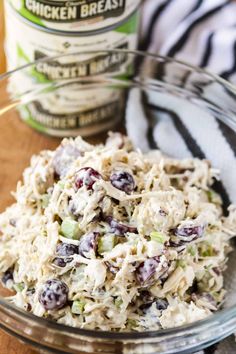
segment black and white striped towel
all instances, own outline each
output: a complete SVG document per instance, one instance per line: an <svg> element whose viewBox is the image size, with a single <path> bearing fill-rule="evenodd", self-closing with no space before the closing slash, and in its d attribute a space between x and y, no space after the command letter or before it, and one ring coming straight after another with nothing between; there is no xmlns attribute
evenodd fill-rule
<svg viewBox="0 0 236 354"><path fill-rule="evenodd" d="M184 61L199 66L204 67L228 80L236 81L236 1L216 0L146 0L143 4L140 48L139 49ZM129 103L127 109L127 129L130 136L143 149L156 146L166 153L178 158L189 157L193 155L202 158L208 158L214 166L221 169L223 180L223 185L217 187L226 203L232 202L236 203L236 162L235 158L236 152L235 135L230 133L226 126L208 114L186 102L183 105L181 100L174 100L163 94L153 92L148 94L148 100L149 104L156 107L155 111L156 116L149 120L142 106L143 94L138 88L130 91ZM236 100L221 88L214 88L214 93L218 91L219 99L233 111L236 112ZM211 83L203 83L201 90L204 97L210 97L212 90ZM159 75L158 80L163 75L167 76L171 71L171 63ZM185 87L192 84L194 77L185 79ZM231 165L231 174L227 173ZM135 125L132 123L135 116Z"/></svg>
<svg viewBox="0 0 236 354"><path fill-rule="evenodd" d="M198 66L207 68L228 80L236 82L236 2L223 0L146 0L144 3L143 14L140 49L166 56L174 57L176 59L185 61Z"/></svg>
<svg viewBox="0 0 236 354"><path fill-rule="evenodd" d="M208 158L214 166L220 168L223 183L215 186L223 197L226 205L231 202L236 203L236 135L231 133L227 126L215 119L214 115L204 112L187 101L183 102L181 98L176 99L160 92L146 93L136 87L130 91L127 107L126 118L127 131L134 142L145 151L156 146L169 155L179 158L195 156L202 158ZM236 1L216 0L146 0L143 5L142 14L141 39L139 49L184 61L197 66L203 67L236 84ZM222 342L215 347L208 348L204 353L225 354L231 354L236 353L236 342L231 338ZM232 112L236 112L236 100L221 88L216 88L219 96L219 105L221 99L230 107ZM207 91L212 83L203 84L200 90L201 95L211 95ZM171 64L157 77L161 80L161 75L167 75L171 68ZM148 105L152 108L151 120L146 108ZM236 279L233 287L236 291ZM190 84L194 78L184 85Z"/></svg>

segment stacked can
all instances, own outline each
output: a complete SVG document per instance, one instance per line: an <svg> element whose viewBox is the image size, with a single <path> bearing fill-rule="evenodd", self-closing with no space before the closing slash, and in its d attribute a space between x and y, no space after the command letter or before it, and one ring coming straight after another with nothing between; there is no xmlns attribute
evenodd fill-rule
<svg viewBox="0 0 236 354"><path fill-rule="evenodd" d="M118 118L118 113L124 102L124 93L116 89L91 89L87 92L76 85L76 79L109 73L123 75L128 72L131 64L129 55L124 52L104 52L108 50L122 49L135 50L137 46L140 0L5 0L6 38L5 43L8 71L42 58L31 68L30 72L22 71L23 77L11 82L10 89L15 94L25 82L32 86L53 81L65 81L64 87L47 95L43 98L34 100L21 109L21 116L28 124L41 131L55 136L90 135L111 127ZM67 86L66 81L75 79L75 83ZM95 53L80 54L84 52L95 51ZM56 58L49 60L44 58L56 56ZM80 53L78 56L71 53Z"/></svg>

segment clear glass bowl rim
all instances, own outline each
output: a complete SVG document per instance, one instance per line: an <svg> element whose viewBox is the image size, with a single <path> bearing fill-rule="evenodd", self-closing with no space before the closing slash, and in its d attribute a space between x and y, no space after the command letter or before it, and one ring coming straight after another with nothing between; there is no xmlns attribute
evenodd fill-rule
<svg viewBox="0 0 236 354"><path fill-rule="evenodd" d="M141 339L164 338L173 334L173 337L178 337L181 333L185 335L190 334L194 330L195 333L200 333L202 328L203 329L216 326L217 324L229 322L234 318L236 318L236 304L229 308L220 310L205 319L190 324L168 329L161 329L157 331L133 332L117 332L82 329L61 324L58 323L49 319L42 318L25 311L12 304L0 296L0 307L3 307L8 310L15 313L19 316L42 325L47 328L71 334L76 334L82 337L88 337L96 339L121 340L135 341ZM195 72L201 73L226 87L235 98L236 100L236 86L225 80L219 76L207 70L190 64L181 60L177 60L172 58L151 53L134 50L133 51L124 49L109 50L82 51L48 57L35 61L0 75L0 83L5 80L6 80L16 73L33 66L39 62L45 62L62 58L86 54L125 53L134 57L138 57L149 58L158 61L167 61L171 63L179 65ZM84 84L87 80L91 84L91 77L85 77L81 80ZM122 80L116 79L116 82L124 83ZM107 77L105 74L100 75L109 79L109 73ZM235 124L236 122L236 114L235 116Z"/></svg>

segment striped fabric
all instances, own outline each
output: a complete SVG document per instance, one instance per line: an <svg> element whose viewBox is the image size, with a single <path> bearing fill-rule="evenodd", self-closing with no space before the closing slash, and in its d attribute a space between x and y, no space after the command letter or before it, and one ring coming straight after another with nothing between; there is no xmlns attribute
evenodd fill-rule
<svg viewBox="0 0 236 354"><path fill-rule="evenodd" d="M226 207L231 202L236 203L236 137L225 124L219 122L211 115L197 108L193 109L187 101L182 105L182 101L176 102L167 95L159 93L146 93L137 88L130 89L126 115L126 123L128 132L134 142L142 149L159 148L167 154L179 158L195 156L211 160L213 165L221 169L222 175L222 183L218 182L214 187L222 195ZM184 61L207 69L236 84L236 1L216 0L146 0L143 5L142 14L141 39L139 49ZM236 345L233 337L198 353L213 354L231 354L236 353ZM219 97L236 110L236 103L227 92L218 90ZM171 64L159 68L157 79L161 79L163 75L167 76L171 69ZM206 95L212 83L206 82L199 90L199 95ZM185 86L192 84L185 77L179 79L187 80ZM231 171L229 175L229 165Z"/></svg>
<svg viewBox="0 0 236 354"><path fill-rule="evenodd" d="M236 82L236 2L223 0L146 0L143 11L144 14L142 24L142 36L140 45L140 49L166 56L170 56L180 60L186 61L194 65L207 68L228 80ZM224 60L222 60L222 53L224 53Z"/></svg>
<svg viewBox="0 0 236 354"><path fill-rule="evenodd" d="M224 78L236 82L236 1L216 0L146 0L143 7L142 34L139 49L154 53L172 57L199 66L206 67L211 71L220 75ZM236 150L234 141L236 137L225 125L201 110L193 109L191 105L183 104L181 100L175 102L167 96L154 93L149 93L143 108L144 94L133 88L130 93L129 103L127 109L127 128L130 135L141 148L145 149L158 147L165 153L174 157L179 158L194 156L209 159L215 167L220 168L223 178L223 184L218 183L215 187L221 193L226 206L231 202L236 203L236 164L235 158ZM236 112L236 101L221 87L216 87L210 82L198 83L199 95L205 98L210 97L212 90L217 93L220 101ZM156 74L156 78L161 80L163 76L173 76L172 63L159 65ZM182 85L186 88L194 85L194 76L189 77L183 70L183 77L177 78L185 83ZM150 118L148 114L147 106L156 113ZM134 127L132 117L136 117L136 130ZM231 174L227 174L229 163L231 167ZM224 158L227 153L227 162Z"/></svg>

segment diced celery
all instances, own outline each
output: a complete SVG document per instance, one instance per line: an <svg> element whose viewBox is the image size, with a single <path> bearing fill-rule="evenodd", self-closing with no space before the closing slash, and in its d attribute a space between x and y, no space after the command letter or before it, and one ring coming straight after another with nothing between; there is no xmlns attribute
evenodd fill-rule
<svg viewBox="0 0 236 354"><path fill-rule="evenodd" d="M212 190L210 190L206 191L206 192L208 199L209 202L212 202L212 198L213 194L212 195Z"/></svg>
<svg viewBox="0 0 236 354"><path fill-rule="evenodd" d="M81 300L77 300L73 301L72 307L71 311L73 312L71 313L77 314L79 315L83 313L85 304L85 302Z"/></svg>
<svg viewBox="0 0 236 354"><path fill-rule="evenodd" d="M41 236L46 237L47 237L47 230L43 229L41 231Z"/></svg>
<svg viewBox="0 0 236 354"><path fill-rule="evenodd" d="M137 327L137 321L133 319L128 319L127 322L127 327L128 329L132 329L136 327Z"/></svg>
<svg viewBox="0 0 236 354"><path fill-rule="evenodd" d="M60 188L63 189L64 189L65 185L65 182L61 181L60 181L57 183Z"/></svg>
<svg viewBox="0 0 236 354"><path fill-rule="evenodd" d="M222 289L221 291L215 292L210 293L213 297L217 303L221 303L223 301L225 294L225 290Z"/></svg>
<svg viewBox="0 0 236 354"><path fill-rule="evenodd" d="M203 251L201 254L203 257L210 257L214 256L214 253L213 248L208 248L208 249Z"/></svg>
<svg viewBox="0 0 236 354"><path fill-rule="evenodd" d="M177 260L177 267L185 268L186 266L186 262L183 260Z"/></svg>
<svg viewBox="0 0 236 354"><path fill-rule="evenodd" d="M13 285L14 290L17 292L22 292L24 288L24 283L17 283Z"/></svg>
<svg viewBox="0 0 236 354"><path fill-rule="evenodd" d="M86 267L86 265L82 264L80 264L80 265L75 268L74 267L73 274L73 280L74 278L76 282L78 282L83 281L83 280L85 277L85 273L84 271Z"/></svg>
<svg viewBox="0 0 236 354"><path fill-rule="evenodd" d="M209 202L216 204L222 204L222 202L221 197L213 190L211 189L206 192L208 197Z"/></svg>
<svg viewBox="0 0 236 354"><path fill-rule="evenodd" d="M191 246L189 246L188 249L188 253L192 256L194 257L196 254L196 250Z"/></svg>
<svg viewBox="0 0 236 354"><path fill-rule="evenodd" d="M114 302L116 307L119 308L120 308L123 302L121 298L119 297L117 297Z"/></svg>
<svg viewBox="0 0 236 354"><path fill-rule="evenodd" d="M44 194L43 196L42 194L41 203L42 207L45 208L48 206L50 200L50 196L48 194Z"/></svg>
<svg viewBox="0 0 236 354"><path fill-rule="evenodd" d="M154 241L164 244L168 239L167 236L166 236L163 234L157 231L154 231L150 233L151 240Z"/></svg>
<svg viewBox="0 0 236 354"><path fill-rule="evenodd" d="M99 254L103 254L103 253L111 251L114 248L115 244L115 235L111 234L109 235L107 235L100 238L98 242L98 252Z"/></svg>
<svg viewBox="0 0 236 354"><path fill-rule="evenodd" d="M200 251L199 249L200 256L205 257L212 257L216 255L216 253L214 249L211 244L207 243L203 243L201 246Z"/></svg>
<svg viewBox="0 0 236 354"><path fill-rule="evenodd" d="M79 228L79 223L69 217L68 217L64 219L61 225L61 233L64 237L72 239L77 239L79 234L80 229Z"/></svg>

